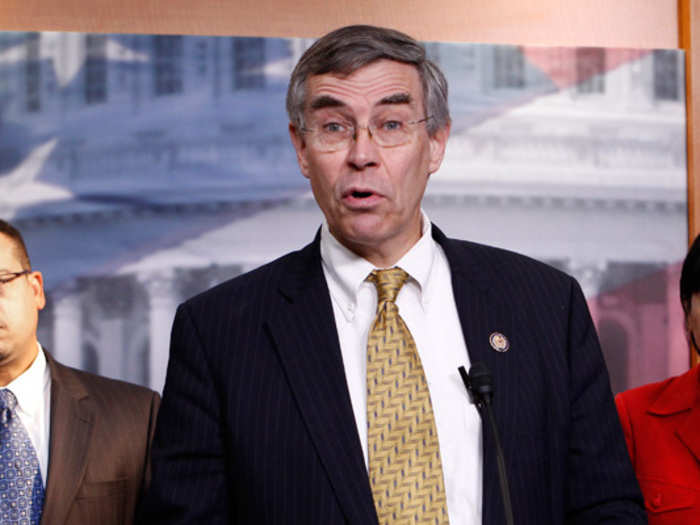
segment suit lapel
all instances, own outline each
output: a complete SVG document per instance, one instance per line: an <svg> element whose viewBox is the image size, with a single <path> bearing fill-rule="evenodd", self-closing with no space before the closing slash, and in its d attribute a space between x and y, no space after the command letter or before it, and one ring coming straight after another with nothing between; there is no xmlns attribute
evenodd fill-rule
<svg viewBox="0 0 700 525"><path fill-rule="evenodd" d="M372 524L377 522L369 481L348 390L330 297L321 266L319 234L315 241L299 253L289 266L280 284L278 307L271 312L267 325L273 339L296 401L315 447L348 523Z"/></svg>
<svg viewBox="0 0 700 525"><path fill-rule="evenodd" d="M433 237L443 247L449 263L454 296L467 349L471 363L483 362L491 372L495 391L492 405L507 463L512 436L505 433L509 415L515 409L509 405L517 399L518 377L517 373L518 345L516 334L512 334L513 318L505 297L499 297L492 284L497 277L491 274L493 270L483 261L479 261L476 249L469 249L448 239L437 227L433 226ZM505 520L497 470L495 441L487 425L483 423L483 524L501 523ZM509 343L508 352L498 352L490 345L490 336L496 332L505 335Z"/></svg>
<svg viewBox="0 0 700 525"><path fill-rule="evenodd" d="M64 524L86 469L88 447L93 424L93 414L86 403L80 401L88 396L81 384L73 377L69 369L59 364L47 352L46 356L51 375L51 402L49 460L45 504L42 515L42 524Z"/></svg>
<svg viewBox="0 0 700 525"><path fill-rule="evenodd" d="M348 391L329 293L322 270L318 234L314 242L303 250L290 266L281 283L279 307L269 315L268 326L304 420L342 508L349 523L377 523L369 482ZM517 400L517 340L512 332L513 320L506 298L497 296L491 286L495 278L486 264L479 262L474 250L468 250L448 239L437 227L433 227L433 236L444 250L450 266L454 294L461 325L471 362L483 361L491 371L496 391L493 406L496 421L502 433L512 404ZM504 519L497 470L495 444L492 435L484 428L483 524L501 523ZM500 332L508 338L511 349L507 352L496 352L488 341L493 332ZM501 435L505 453L510 449L511 436Z"/></svg>

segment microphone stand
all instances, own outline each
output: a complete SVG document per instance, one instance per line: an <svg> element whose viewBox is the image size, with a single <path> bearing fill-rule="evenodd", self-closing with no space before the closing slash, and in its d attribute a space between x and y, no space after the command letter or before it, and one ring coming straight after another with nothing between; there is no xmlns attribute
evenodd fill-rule
<svg viewBox="0 0 700 525"><path fill-rule="evenodd" d="M482 420L487 419L489 423L496 447L497 463L499 476L500 488L504 507L504 511L507 525L514 525L513 513L504 457L500 441L500 437L491 405L491 401L494 391L492 377L490 372L483 363L477 362L472 365L468 375L463 365L458 368L459 373L466 388L476 405Z"/></svg>

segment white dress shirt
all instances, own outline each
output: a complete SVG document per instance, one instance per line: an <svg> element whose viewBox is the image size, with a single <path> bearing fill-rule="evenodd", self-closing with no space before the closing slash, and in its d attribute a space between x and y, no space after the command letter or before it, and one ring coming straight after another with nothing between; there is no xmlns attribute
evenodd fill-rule
<svg viewBox="0 0 700 525"><path fill-rule="evenodd" d="M411 276L400 291L396 301L400 314L414 338L427 379L435 417L443 469L450 525L482 524L482 445L481 422L476 408L470 401L458 372L459 365L469 369L469 361L452 289L450 268L443 250L432 238L430 222L424 212L422 237L396 264ZM367 465L366 362L368 332L376 314L377 300L376 287L365 279L375 267L371 263L355 254L338 242L324 223L321 233L321 254L324 274L329 287L348 387L365 460Z"/></svg>
<svg viewBox="0 0 700 525"><path fill-rule="evenodd" d="M49 455L50 410L51 384L50 372L42 349L40 344L37 356L28 369L3 388L10 390L16 396L18 403L16 411L27 431L37 454L44 487L46 487Z"/></svg>

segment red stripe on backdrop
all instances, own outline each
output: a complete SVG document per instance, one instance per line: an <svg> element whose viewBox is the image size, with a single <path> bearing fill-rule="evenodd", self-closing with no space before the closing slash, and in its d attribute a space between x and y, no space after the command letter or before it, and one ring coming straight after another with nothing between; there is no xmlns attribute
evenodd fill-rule
<svg viewBox="0 0 700 525"><path fill-rule="evenodd" d="M661 270L632 281L588 299L589 308L597 328L611 377L611 385L616 392L679 374L688 369L689 364L687 343L684 328L684 318L678 295L678 286L682 262L669 265Z"/></svg>
<svg viewBox="0 0 700 525"><path fill-rule="evenodd" d="M595 75L606 73L640 58L652 52L646 49L609 48L604 49L604 59L600 61L595 59L595 52L602 48L585 48L545 47L523 46L522 53L529 63L547 75L558 88L564 89L585 81Z"/></svg>

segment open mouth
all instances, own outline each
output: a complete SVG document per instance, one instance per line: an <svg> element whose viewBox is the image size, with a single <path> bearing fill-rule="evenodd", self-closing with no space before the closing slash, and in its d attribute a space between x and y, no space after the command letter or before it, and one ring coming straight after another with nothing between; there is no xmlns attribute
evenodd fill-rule
<svg viewBox="0 0 700 525"><path fill-rule="evenodd" d="M352 197L362 199L360 198L365 198L369 197L373 195L373 193L369 191L353 191L352 193Z"/></svg>
<svg viewBox="0 0 700 525"><path fill-rule="evenodd" d="M380 202L382 195L374 191L370 188L364 188L360 187L358 188L348 188L343 195L343 200L346 205L353 209L364 210L374 207Z"/></svg>

